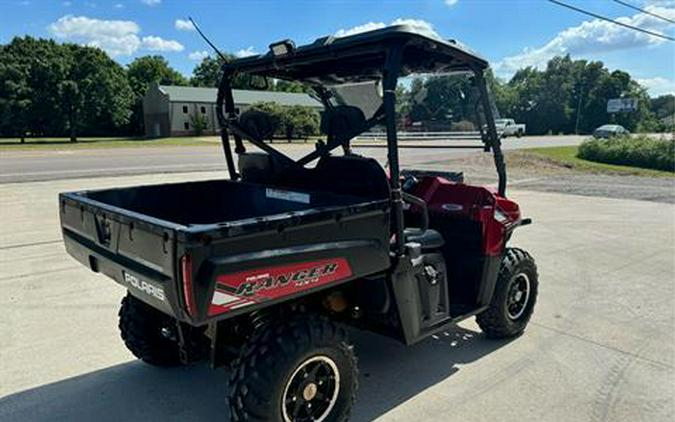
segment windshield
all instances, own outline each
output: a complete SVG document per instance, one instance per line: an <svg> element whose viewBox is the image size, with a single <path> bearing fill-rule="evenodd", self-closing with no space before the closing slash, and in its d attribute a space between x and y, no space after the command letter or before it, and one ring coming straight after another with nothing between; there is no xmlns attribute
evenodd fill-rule
<svg viewBox="0 0 675 422"><path fill-rule="evenodd" d="M399 113L403 122L402 129L406 131L421 132L436 132L440 136L446 135L451 138L458 135L480 138L486 124L480 92L475 83L473 73L464 72L429 75L420 75L410 78L406 78L400 85ZM495 111L493 106L493 115L498 116Z"/></svg>

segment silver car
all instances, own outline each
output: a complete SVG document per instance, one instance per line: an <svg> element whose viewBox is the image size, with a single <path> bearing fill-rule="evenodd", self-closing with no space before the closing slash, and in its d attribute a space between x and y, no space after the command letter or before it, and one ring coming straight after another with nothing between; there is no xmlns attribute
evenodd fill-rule
<svg viewBox="0 0 675 422"><path fill-rule="evenodd" d="M621 125L611 124L607 124L601 126L594 130L593 135L594 138L609 138L617 136L627 135L631 133Z"/></svg>

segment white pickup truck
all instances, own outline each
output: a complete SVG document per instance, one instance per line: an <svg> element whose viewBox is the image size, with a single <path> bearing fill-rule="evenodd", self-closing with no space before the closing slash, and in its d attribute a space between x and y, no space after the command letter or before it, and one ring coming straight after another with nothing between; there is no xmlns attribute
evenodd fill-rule
<svg viewBox="0 0 675 422"><path fill-rule="evenodd" d="M497 131L503 135L503 137L512 136L520 137L524 135L526 131L526 124L519 124L514 121L514 119L508 118L495 119L495 123Z"/></svg>

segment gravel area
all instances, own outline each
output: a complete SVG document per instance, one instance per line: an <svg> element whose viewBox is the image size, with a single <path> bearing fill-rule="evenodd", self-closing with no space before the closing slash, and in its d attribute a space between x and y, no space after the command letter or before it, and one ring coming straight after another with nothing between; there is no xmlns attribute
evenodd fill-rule
<svg viewBox="0 0 675 422"><path fill-rule="evenodd" d="M507 170L509 185L519 189L570 194L671 203L675 203L675 178L665 177L650 177L582 172L527 153L515 152L506 152ZM425 169L463 171L467 182L472 183L487 184L496 182L496 174L491 154L477 153L447 160L430 162L415 166Z"/></svg>

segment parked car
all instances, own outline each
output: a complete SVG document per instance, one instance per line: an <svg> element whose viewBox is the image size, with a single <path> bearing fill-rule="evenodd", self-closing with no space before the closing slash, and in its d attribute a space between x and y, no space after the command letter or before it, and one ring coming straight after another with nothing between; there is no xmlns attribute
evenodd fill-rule
<svg viewBox="0 0 675 422"><path fill-rule="evenodd" d="M605 138L605 139L618 136L631 134L630 132L620 125L612 124L607 124L601 126L594 130L593 135L594 138Z"/></svg>
<svg viewBox="0 0 675 422"><path fill-rule="evenodd" d="M516 123L514 119L508 118L495 119L495 124L498 132L502 133L502 137L513 136L520 137L524 135L526 130L526 125L522 124Z"/></svg>

